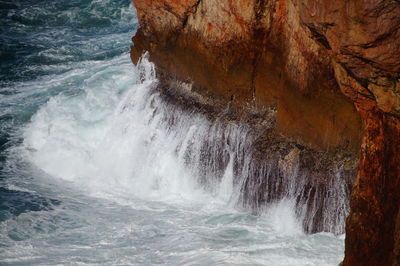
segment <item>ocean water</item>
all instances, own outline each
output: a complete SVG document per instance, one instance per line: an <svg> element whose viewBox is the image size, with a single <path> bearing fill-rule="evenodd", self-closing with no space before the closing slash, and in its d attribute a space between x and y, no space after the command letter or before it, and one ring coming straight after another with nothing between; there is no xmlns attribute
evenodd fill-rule
<svg viewBox="0 0 400 266"><path fill-rule="evenodd" d="M7 1L1 0L0 5L1 18L0 69L0 265L337 265L343 258L344 236L325 233L309 235L304 233L292 199L288 198L270 205L259 215L252 215L251 211L238 207L241 181L234 178L235 161L246 163L246 144L252 140L251 130L244 125L233 124L225 125L209 121L200 114L184 111L164 101L156 89L157 83L153 64L144 56L138 66L134 66L129 59L130 40L138 26L134 9L129 0L82 0L78 1L42 0ZM224 145L206 152L210 162L204 162L204 144L218 142ZM218 156L224 158L221 162L211 161Z"/></svg>

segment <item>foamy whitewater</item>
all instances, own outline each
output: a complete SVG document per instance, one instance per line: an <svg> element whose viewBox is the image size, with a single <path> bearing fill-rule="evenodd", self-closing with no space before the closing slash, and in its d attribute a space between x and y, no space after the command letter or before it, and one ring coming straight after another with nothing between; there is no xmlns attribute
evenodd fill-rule
<svg viewBox="0 0 400 266"><path fill-rule="evenodd" d="M134 34L137 25L134 8L126 1L45 1L24 6L20 4L1 4L9 37L2 45L3 69L1 74L0 109L0 265L292 265L337 265L343 258L344 237L326 233L308 235L302 232L301 220L295 214L295 203L290 196L268 207L259 216L252 215L250 210L239 207L241 182L245 179L234 174L234 163L249 164L246 148L255 136L247 126L233 123L224 124L210 121L200 114L184 111L164 101L156 89L157 83L153 64L144 56L138 66L132 65L129 58L130 37ZM206 152L212 156L203 156L205 143L211 144ZM224 158L222 163L213 161L217 156Z"/></svg>

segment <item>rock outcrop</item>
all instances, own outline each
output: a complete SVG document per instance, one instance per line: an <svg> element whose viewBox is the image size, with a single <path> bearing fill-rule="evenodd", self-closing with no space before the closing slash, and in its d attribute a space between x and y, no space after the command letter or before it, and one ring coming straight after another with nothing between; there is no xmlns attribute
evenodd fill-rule
<svg viewBox="0 0 400 266"><path fill-rule="evenodd" d="M400 61L400 2L396 0L340 1L318 0L220 0L133 0L141 27L135 36L131 54L134 62L145 51L150 51L151 59L156 63L161 81L170 84L177 81L191 84L191 93L199 96L199 100L215 107L234 106L243 112L260 113L272 108L276 111L276 134L317 151L335 155L330 158L359 157L359 163L351 198L351 211L346 224L346 250L344 265L390 265L400 263Z"/></svg>
<svg viewBox="0 0 400 266"><path fill-rule="evenodd" d="M299 13L291 2L255 1L134 1L136 6L141 28L135 38L134 57L140 56L143 50L148 50L159 69L165 69L167 73L173 73L178 78L192 82L197 90L210 98L219 99L241 106L260 109L269 106L277 106L277 127L281 132L305 144L327 150L339 147L353 151L358 150L360 141L361 123L351 102L342 95L335 80L333 68L330 64L330 57L321 46L310 37L311 32L305 31L300 21Z"/></svg>

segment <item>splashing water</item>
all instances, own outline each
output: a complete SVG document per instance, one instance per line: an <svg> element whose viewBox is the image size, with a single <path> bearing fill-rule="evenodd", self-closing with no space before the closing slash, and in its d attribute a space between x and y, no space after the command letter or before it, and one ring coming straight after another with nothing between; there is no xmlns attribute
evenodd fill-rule
<svg viewBox="0 0 400 266"><path fill-rule="evenodd" d="M107 1L103 4L93 1L84 1L80 10L78 2L69 2L65 12L54 21L43 20L39 17L56 8L65 7L65 3L59 2L47 9L38 5L33 13L27 13L31 23L55 23L47 26L52 33L60 24L67 25L63 32L68 32L70 27L86 29L101 24L101 33L96 29L85 32L84 45L54 47L27 58L21 69L31 77L1 73L11 79L2 85L1 112L3 134L7 133L1 153L0 258L1 265L52 265L56 264L147 265L337 265L343 256L343 237L327 233L307 235L302 232L301 217L295 212L298 207L292 197L296 192L271 205L258 216L251 215L249 210L238 208L242 201L242 189L252 171L251 144L256 136L249 126L232 122L210 121L200 114L192 113L165 102L157 89L154 67L145 56L137 66L132 66L125 48L129 43L111 41L127 39L134 33L126 27L132 23L133 9ZM78 27L76 20L82 19L81 9L89 14ZM41 55L47 59L39 64L33 58ZM117 24L107 21L107 17L117 20L118 14L122 16ZM342 184L331 184L336 188ZM333 209L343 208L340 204Z"/></svg>

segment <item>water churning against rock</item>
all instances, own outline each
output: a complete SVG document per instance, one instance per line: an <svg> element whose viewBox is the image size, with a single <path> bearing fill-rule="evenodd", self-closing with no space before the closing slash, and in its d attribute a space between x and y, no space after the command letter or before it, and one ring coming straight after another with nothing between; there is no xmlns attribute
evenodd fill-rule
<svg viewBox="0 0 400 266"><path fill-rule="evenodd" d="M145 55L139 63L138 67L144 92L135 91L128 97L129 101L123 104L121 113L134 108L142 107L142 109L132 109L135 114L143 112L142 118L149 120L145 122L153 128L151 135L152 142L160 137L157 133L160 129L168 134L162 138L167 140L167 152L173 151L176 163L180 167L184 167L188 178L211 194L225 201L230 205L259 213L267 212L269 207L279 204L288 204L306 232L322 231L340 234L344 232L344 221L348 211L348 185L342 177L340 168L327 182L313 181L309 176L299 175L299 149L293 149L283 158L270 158L267 153L260 158L255 156L255 142L259 134L256 129L247 124L228 120L222 114L211 121L200 114L189 113L178 106L164 102L155 89L157 85L154 68ZM154 147L154 154L159 153L158 145ZM188 181L181 180L182 185ZM155 179L155 183L162 182Z"/></svg>
<svg viewBox="0 0 400 266"><path fill-rule="evenodd" d="M128 54L129 36L133 35L127 25L132 25L134 11L128 1L121 7L113 2L101 3L96 1L72 2L66 7L56 0L54 5L37 6L33 11L49 15L60 6L66 9L65 18L76 17L70 29L67 21L40 20L40 16L30 18L40 23L50 23L46 28L55 30L64 25L64 36L68 42L40 53L47 61L30 62L36 55L26 57L27 63L20 67L33 77L5 74L11 79L2 85L0 103L1 132L0 175L0 265L52 265L56 264L109 265L317 265L337 265L343 256L343 234L344 218L347 212L347 188L338 169L336 178L330 178L327 183L310 182L298 169L299 151L293 148L282 157L260 154L256 144L261 133L250 124L228 119L224 113L211 119L200 113L167 100L160 90L153 64L144 56L138 66L131 65ZM304 234L315 229L323 233ZM101 30L92 27L102 22ZM123 20L115 24L119 14ZM79 12L88 12L83 19ZM112 15L111 22L104 18ZM92 55L87 51L91 44ZM91 25L91 19L98 21Z"/></svg>
<svg viewBox="0 0 400 266"><path fill-rule="evenodd" d="M266 160L253 158L253 144L258 134L248 125L218 119L211 121L200 114L186 112L179 107L164 102L156 89L158 84L155 74L154 66L145 56L139 63L138 83L124 94L123 98L98 132L93 132L90 123L95 123L91 110L72 100L66 111L58 106L63 102L61 97L55 99L36 114L25 138L26 148L34 163L49 174L68 180L77 180L85 186L108 193L114 190L124 190L135 195L156 200L163 198L192 198L194 194L205 192L236 207L247 207L259 214L268 210L268 205L284 202L289 205L296 217L307 231L312 231L318 222L323 232L343 233L344 220L347 210L347 194L345 182L341 180L340 172L326 185L310 187L307 176L299 176L297 171L298 165L294 154L289 154L286 159L278 161L277 166L265 156ZM82 121L77 125L76 120L64 121L71 116L76 116Z"/></svg>

